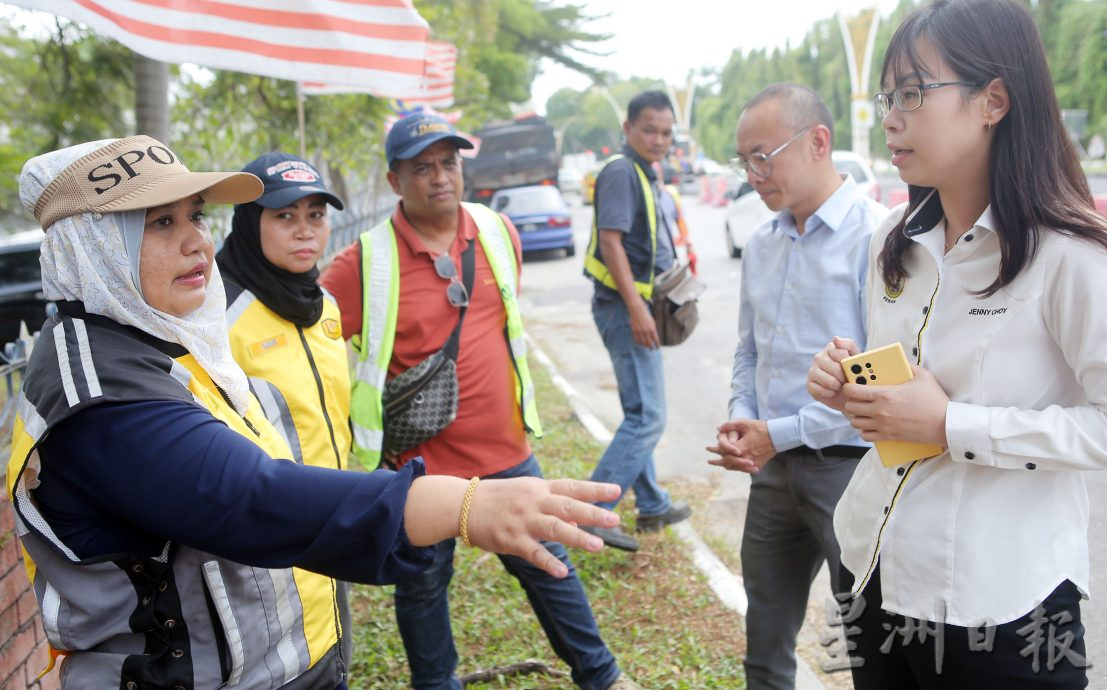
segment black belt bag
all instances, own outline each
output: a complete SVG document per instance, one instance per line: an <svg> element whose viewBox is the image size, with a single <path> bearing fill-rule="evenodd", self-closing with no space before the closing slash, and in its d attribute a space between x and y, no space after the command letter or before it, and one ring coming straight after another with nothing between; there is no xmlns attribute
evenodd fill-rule
<svg viewBox="0 0 1107 690"><path fill-rule="evenodd" d="M461 306L457 325L441 349L412 367L386 382L382 398L384 428L383 455L398 455L436 436L456 419L458 404L457 361L460 333L468 306ZM462 277L467 295L471 295L474 275L474 241L471 241L462 255Z"/></svg>

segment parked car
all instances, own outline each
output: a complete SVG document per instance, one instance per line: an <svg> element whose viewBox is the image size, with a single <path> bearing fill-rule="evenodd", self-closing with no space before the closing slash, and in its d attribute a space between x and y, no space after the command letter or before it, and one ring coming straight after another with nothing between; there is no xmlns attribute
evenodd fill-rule
<svg viewBox="0 0 1107 690"><path fill-rule="evenodd" d="M840 173L848 173L863 190L871 197L877 201L883 202L880 184L871 166L862 156L852 151L840 150L831 152L835 166Z"/></svg>
<svg viewBox="0 0 1107 690"><path fill-rule="evenodd" d="M543 185L504 189L496 192L489 203L492 209L506 215L518 230L523 252L556 249L564 249L567 256L573 256L575 252L570 208L561 193L556 187Z"/></svg>
<svg viewBox="0 0 1107 690"><path fill-rule="evenodd" d="M728 251L731 257L740 258L748 239L756 228L773 217L774 213L768 209L748 182L742 182L737 191L727 192L730 199L727 206L724 228ZM836 169L841 173L849 174L868 195L877 201L881 201L881 191L879 182L868 163L859 155L851 151L833 151L832 156Z"/></svg>
<svg viewBox="0 0 1107 690"><path fill-rule="evenodd" d="M36 229L0 238L0 346L18 338L20 323L25 322L29 331L34 332L40 330L46 318L47 301L42 291L39 252L44 233Z"/></svg>
<svg viewBox="0 0 1107 690"><path fill-rule="evenodd" d="M581 189L583 176L581 172L575 168L565 167L559 168L558 179L558 186L564 194L576 193L580 193Z"/></svg>

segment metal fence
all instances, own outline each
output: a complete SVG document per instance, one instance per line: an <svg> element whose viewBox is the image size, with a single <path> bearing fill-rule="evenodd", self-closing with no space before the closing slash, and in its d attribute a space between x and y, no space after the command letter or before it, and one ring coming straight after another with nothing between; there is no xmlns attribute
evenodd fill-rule
<svg viewBox="0 0 1107 690"><path fill-rule="evenodd" d="M395 207L398 197L380 180L371 181L360 192L347 195L345 207L343 211L333 211L330 216L331 235L321 263L327 263L339 252L357 239L361 233L370 229L389 215Z"/></svg>
<svg viewBox="0 0 1107 690"><path fill-rule="evenodd" d="M22 373L28 361L27 343L21 340L5 344L0 355L0 376L3 380L2 396L2 405L0 405L0 448L7 447L10 440L22 378Z"/></svg>

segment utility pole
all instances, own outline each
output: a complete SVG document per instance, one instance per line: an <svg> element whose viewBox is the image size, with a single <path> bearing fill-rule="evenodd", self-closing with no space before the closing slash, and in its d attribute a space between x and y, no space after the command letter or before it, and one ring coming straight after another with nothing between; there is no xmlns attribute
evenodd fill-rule
<svg viewBox="0 0 1107 690"><path fill-rule="evenodd" d="M879 15L875 6L861 12L848 21L842 12L837 13L838 22L846 52L851 89L851 118L852 150L867 159L871 156L870 140L869 133L876 119L870 91L871 64L876 35L879 24Z"/></svg>
<svg viewBox="0 0 1107 690"><path fill-rule="evenodd" d="M134 53L135 99L136 133L150 136L170 146L168 91L169 75L168 64Z"/></svg>

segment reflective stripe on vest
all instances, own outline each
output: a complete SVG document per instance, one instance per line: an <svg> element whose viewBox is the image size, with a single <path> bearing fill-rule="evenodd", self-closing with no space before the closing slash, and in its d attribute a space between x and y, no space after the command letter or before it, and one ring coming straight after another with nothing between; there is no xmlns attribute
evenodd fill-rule
<svg viewBox="0 0 1107 690"><path fill-rule="evenodd" d="M399 270L395 231L389 218L360 237L362 282L362 333L350 340L359 356L354 368L350 417L353 430L353 451L369 468L379 465L384 432L382 396L393 349L399 300ZM517 269L514 249L509 232L498 214L479 204L462 203L463 207L475 221L481 246L497 284L505 310L507 325L506 331L516 386L516 401L520 408L525 429L538 437L542 436L533 383L527 363L524 332L516 298Z"/></svg>
<svg viewBox="0 0 1107 690"><path fill-rule="evenodd" d="M651 252L648 271L648 278L645 282L639 279L645 276L635 276L634 288L644 299L649 300L652 296L657 244L657 226L658 222L655 201L651 186L645 172L637 162L631 160L638 177L645 204L647 219L650 231ZM600 199L597 197L594 201L594 210L591 236L584 264L584 273L612 290L618 290L618 286L603 260L599 239L599 229L597 223ZM604 169L613 162L624 158L624 154L615 154L604 163Z"/></svg>
<svg viewBox="0 0 1107 690"><path fill-rule="evenodd" d="M289 451L252 398L244 418L237 413L190 354L175 359L124 333L123 328L67 317L48 322L26 372L33 398L21 391L6 478L27 572L37 596L50 648L64 655L62 675L65 690L90 690L123 686L136 677L142 686L158 677L188 676L194 687L217 687L237 677L239 689L268 690L308 682L326 676L332 688L341 668L337 655L337 612L331 578L297 569L268 569L246 566L176 543L167 542L159 555L115 553L111 560L83 560L57 536L32 499L41 463L37 448L41 441L72 413L101 400L156 398L198 404L274 458L288 457ZM156 612L184 625L150 628ZM112 377L98 378L95 370L115 369ZM181 656L168 651L181 648ZM220 662L226 652L228 666Z"/></svg>

